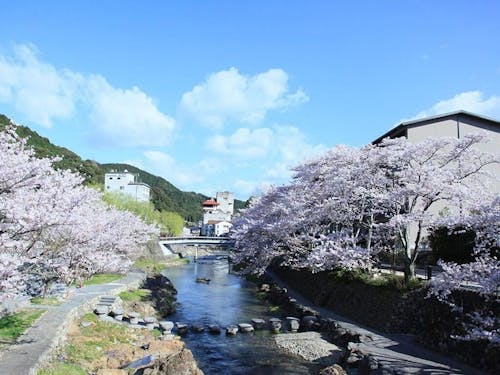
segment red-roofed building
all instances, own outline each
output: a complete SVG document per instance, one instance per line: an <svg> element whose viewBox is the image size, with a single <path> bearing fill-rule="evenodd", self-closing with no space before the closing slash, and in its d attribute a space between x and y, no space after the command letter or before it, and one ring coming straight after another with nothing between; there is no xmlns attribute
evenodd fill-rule
<svg viewBox="0 0 500 375"><path fill-rule="evenodd" d="M216 198L210 198L202 202L203 218L203 223L201 231L202 235L221 235L227 233L231 225L230 224L234 210L234 201L233 194L229 192L218 192ZM222 222L226 224L219 224Z"/></svg>

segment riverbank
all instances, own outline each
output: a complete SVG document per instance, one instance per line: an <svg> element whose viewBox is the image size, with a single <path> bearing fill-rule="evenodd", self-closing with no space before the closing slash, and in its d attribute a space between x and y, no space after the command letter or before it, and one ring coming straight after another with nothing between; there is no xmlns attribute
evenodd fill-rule
<svg viewBox="0 0 500 375"><path fill-rule="evenodd" d="M130 288L118 294L112 305L114 310L123 311L124 319L115 319L105 314L97 316L92 311L72 321L67 333L66 342L55 354L52 361L46 364L38 373L39 375L86 374L91 373L100 375L153 374L168 374L203 375L192 354L178 337L161 330L157 324L149 329L140 321L160 321L175 311L175 302L176 290L166 277L158 274L150 274L142 282L139 288ZM139 324L133 323L127 316L138 316Z"/></svg>
<svg viewBox="0 0 500 375"><path fill-rule="evenodd" d="M266 298L279 306L284 312L301 318L305 316L315 316L317 324L312 329L321 332L319 338L333 343L343 350L344 354L337 363L346 369L348 373L364 373L368 374L372 371L384 371L388 373L398 373L411 374L416 373L465 374L484 374L486 373L455 361L450 358L425 349L413 342L412 336L404 335L387 335L360 325L313 303L302 295L293 290L287 283L276 275L271 273L275 286L268 285L260 290L267 290ZM295 344L307 349L311 347L307 342L302 343L298 340ZM293 340L293 334L284 336Z"/></svg>
<svg viewBox="0 0 500 375"><path fill-rule="evenodd" d="M10 345L0 353L0 374L35 375L40 365L48 360L54 352L64 344L69 327L74 319L81 316L95 305L101 295L117 294L129 288L137 288L146 275L142 272L131 272L121 279L107 284L85 286L74 291L65 302L57 306L43 306L48 311L12 345Z"/></svg>

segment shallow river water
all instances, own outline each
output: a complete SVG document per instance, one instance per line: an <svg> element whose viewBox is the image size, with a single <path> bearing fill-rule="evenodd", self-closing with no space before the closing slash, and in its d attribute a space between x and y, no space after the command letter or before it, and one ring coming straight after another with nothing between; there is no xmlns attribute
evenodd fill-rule
<svg viewBox="0 0 500 375"><path fill-rule="evenodd" d="M175 268L168 269L164 273L172 282L178 291L178 308L176 314L170 317L171 320L190 324L198 323L206 325L216 323L223 327L229 324L248 322L253 318L269 318L273 316L255 294L255 285L229 273L227 260L200 258L198 262ZM299 358L286 354L276 346L272 334L266 330L248 334L240 333L234 336L226 336L224 331L219 335L213 335L207 332L199 333L189 332L183 339L187 346L193 353L200 367L206 375L219 374L312 374L317 373L317 368ZM209 284L196 283L196 277L203 277L211 280Z"/></svg>

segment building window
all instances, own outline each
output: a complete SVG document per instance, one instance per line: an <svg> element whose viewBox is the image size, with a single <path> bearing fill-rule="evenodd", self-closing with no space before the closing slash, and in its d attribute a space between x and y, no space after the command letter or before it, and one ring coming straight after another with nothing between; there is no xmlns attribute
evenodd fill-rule
<svg viewBox="0 0 500 375"><path fill-rule="evenodd" d="M124 186L120 186L120 190L124 190Z"/></svg>
<svg viewBox="0 0 500 375"><path fill-rule="evenodd" d="M109 190L110 188L110 186L107 186L106 189Z"/></svg>

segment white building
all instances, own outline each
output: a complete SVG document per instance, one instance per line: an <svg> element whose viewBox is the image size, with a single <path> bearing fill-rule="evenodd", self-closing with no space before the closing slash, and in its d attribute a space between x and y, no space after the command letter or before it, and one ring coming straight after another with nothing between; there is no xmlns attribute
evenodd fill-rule
<svg viewBox="0 0 500 375"><path fill-rule="evenodd" d="M229 232L232 226L233 225L229 222L225 221L220 221L222 222L215 223L214 227L216 236L221 236Z"/></svg>
<svg viewBox="0 0 500 375"><path fill-rule="evenodd" d="M126 169L124 172L111 172L105 174L105 179L104 184L106 192L121 192L130 196L134 198L136 201L147 202L150 200L150 187L146 184L138 181L138 174L129 173Z"/></svg>
<svg viewBox="0 0 500 375"><path fill-rule="evenodd" d="M215 199L213 198L207 200L202 203L203 215L203 225L208 224L209 221L222 221L231 222L232 217L234 213L234 200L233 193L227 192L217 192Z"/></svg>
<svg viewBox="0 0 500 375"><path fill-rule="evenodd" d="M201 234L206 236L215 235L219 236L229 232L231 225L231 220L234 213L234 198L233 193L227 192L217 192L215 199L213 198L207 200L202 203L203 217L201 232Z"/></svg>
<svg viewBox="0 0 500 375"><path fill-rule="evenodd" d="M482 143L478 145L481 151L493 154L500 154L500 121L490 118L461 110L453 112L401 123L372 142L375 144L381 142L385 137L393 138L402 137L406 137L409 142L414 143L418 143L430 137L456 137L460 139L464 135L482 132L486 134L488 139L488 143ZM494 164L486 167L495 176L500 177L500 164ZM500 186L497 182L493 187L494 191L500 193Z"/></svg>
<svg viewBox="0 0 500 375"><path fill-rule="evenodd" d="M460 138L467 134L471 134L482 132L487 135L488 142L476 145L481 151L493 154L500 154L500 121L483 116L464 111L453 112L411 121L403 122L378 138L372 143L377 144L387 137L391 138L404 137L411 143L418 143L430 137L455 137ZM500 177L500 164L495 164L484 167L496 177ZM444 208L453 209L453 207L447 207L445 203L437 202L431 207L431 211L435 213L441 212ZM498 180L490 184L492 191L496 193L500 193L500 184ZM416 225L410 228L410 237L412 241L416 238Z"/></svg>

